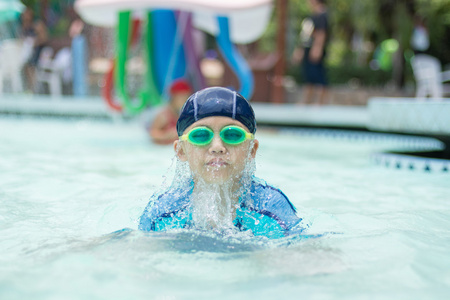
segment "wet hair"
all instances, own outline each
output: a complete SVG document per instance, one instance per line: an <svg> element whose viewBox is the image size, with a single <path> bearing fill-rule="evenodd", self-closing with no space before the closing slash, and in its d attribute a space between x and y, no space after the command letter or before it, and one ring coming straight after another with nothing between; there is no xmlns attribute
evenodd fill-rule
<svg viewBox="0 0 450 300"><path fill-rule="evenodd" d="M188 98L181 111L177 124L177 131L179 136L183 135L184 131L195 122L203 118L214 116L223 116L232 118L240 122L252 133L256 133L256 122L254 112L248 101L241 95L234 91L227 88L219 87L211 87L199 91L195 93Z"/></svg>

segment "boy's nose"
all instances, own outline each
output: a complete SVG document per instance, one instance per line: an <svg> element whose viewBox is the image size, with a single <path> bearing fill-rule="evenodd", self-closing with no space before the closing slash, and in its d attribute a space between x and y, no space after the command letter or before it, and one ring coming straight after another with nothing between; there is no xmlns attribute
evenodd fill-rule
<svg viewBox="0 0 450 300"><path fill-rule="evenodd" d="M209 150L210 153L219 154L219 153L222 154L226 152L226 149L224 144L222 140L219 135L215 135L210 145Z"/></svg>

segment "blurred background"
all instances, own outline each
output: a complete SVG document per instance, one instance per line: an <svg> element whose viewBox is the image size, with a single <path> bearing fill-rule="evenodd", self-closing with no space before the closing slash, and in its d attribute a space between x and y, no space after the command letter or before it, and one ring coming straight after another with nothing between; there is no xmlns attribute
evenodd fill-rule
<svg viewBox="0 0 450 300"><path fill-rule="evenodd" d="M424 52L438 60L443 71L450 69L450 0L328 0L327 4L329 32L325 63L329 84L329 95L328 104L345 105L366 105L368 98L376 96L393 96L414 97L416 93L416 80L411 63L414 52L412 41L414 29L419 23L427 30L429 43ZM14 14L2 11L0 19L0 44L5 48L7 40L18 39L24 41L29 37L42 40L32 45L41 47L39 54L27 48L25 41L19 51L23 58L20 70L22 86L16 88L10 75L6 74L5 49L1 54L3 67L2 88L4 93L52 94L51 79L35 78L40 69L47 68L52 60L57 60L61 89L53 88L53 93L100 96L105 85L105 76L110 66L110 60L114 57L116 36L115 28L97 26L84 22L77 14L74 8L74 0L23 0L19 1L1 0L1 8L16 2L23 5ZM304 80L298 65L291 62L290 58L297 44L302 22L312 12L307 0L273 0L273 8L268 26L260 38L253 42L245 44L237 44L239 51L248 62L254 76L256 88L252 97L252 101L290 103L301 102ZM238 86L236 77L217 49L213 36L202 30L200 39L202 43L201 66L208 85ZM85 61L85 87L77 91L73 81L75 77L69 59L74 50L73 41L80 36L84 37L86 50L81 59ZM141 50L135 50L128 62L130 66L128 88L132 91L142 84L143 67ZM382 47L385 43L391 47Z"/></svg>

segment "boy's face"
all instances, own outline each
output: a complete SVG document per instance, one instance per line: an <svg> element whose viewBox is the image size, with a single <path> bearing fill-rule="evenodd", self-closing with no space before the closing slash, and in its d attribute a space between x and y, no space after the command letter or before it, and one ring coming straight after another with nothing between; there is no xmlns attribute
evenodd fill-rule
<svg viewBox="0 0 450 300"><path fill-rule="evenodd" d="M248 133L248 129L240 122L228 117L216 116L204 118L194 123L185 130L184 134L188 132L192 129L199 126L205 126L214 131L214 137L210 144L203 146L197 146L193 145L187 141L180 141L178 140L174 142L174 148L177 155L181 161L187 161L191 170L194 175L194 179L201 178L208 183L222 183L231 179L236 182L241 178L248 159L254 159L259 145L258 140L247 140L240 144L236 145L230 145L223 142L219 135L220 131L226 126L231 125L235 125L245 129Z"/></svg>

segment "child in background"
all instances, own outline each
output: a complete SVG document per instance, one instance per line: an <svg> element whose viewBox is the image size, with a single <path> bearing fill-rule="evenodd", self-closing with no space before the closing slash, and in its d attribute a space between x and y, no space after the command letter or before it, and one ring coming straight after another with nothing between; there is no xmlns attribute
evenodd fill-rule
<svg viewBox="0 0 450 300"><path fill-rule="evenodd" d="M174 148L178 161L178 171L170 188L161 194L154 196L146 208L140 219L139 229L145 231L163 231L184 228L195 228L222 232L233 231L244 231L255 236L265 236L269 238L279 238L294 233L299 233L306 227L302 219L297 216L295 208L284 194L279 190L254 177L255 165L254 161L260 142L255 138L256 124L253 110L247 100L235 92L222 87L212 87L197 92L189 97L182 109L177 125L178 138L174 143Z"/></svg>
<svg viewBox="0 0 450 300"><path fill-rule="evenodd" d="M159 144L172 144L178 137L176 126L180 110L183 105L192 92L190 85L185 80L179 79L173 83L170 89L170 103L158 113L149 129L149 134L153 142Z"/></svg>

